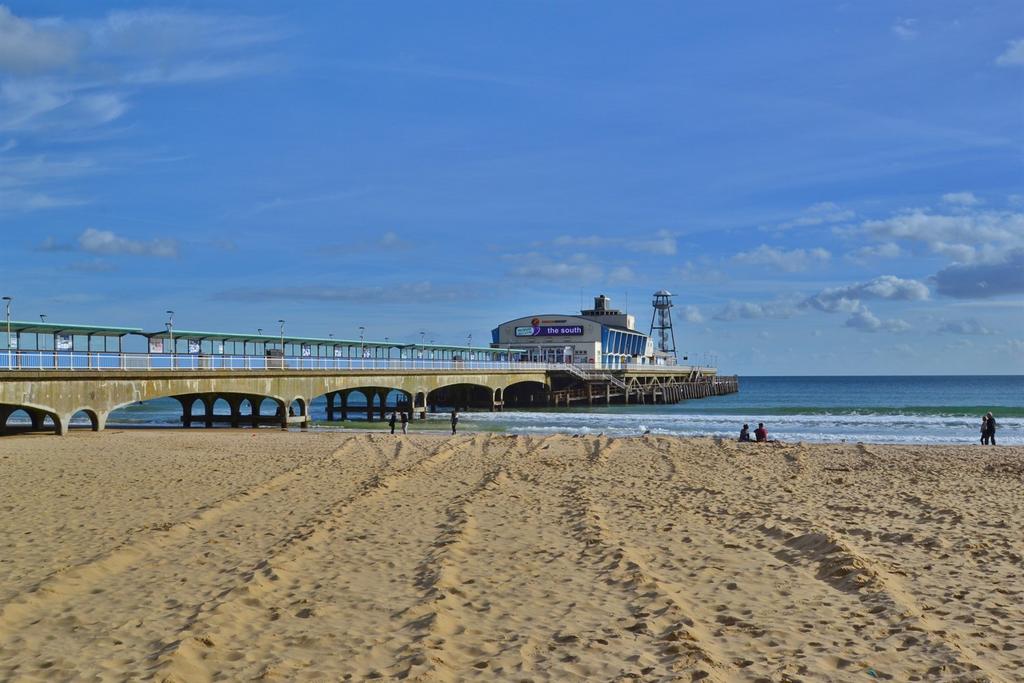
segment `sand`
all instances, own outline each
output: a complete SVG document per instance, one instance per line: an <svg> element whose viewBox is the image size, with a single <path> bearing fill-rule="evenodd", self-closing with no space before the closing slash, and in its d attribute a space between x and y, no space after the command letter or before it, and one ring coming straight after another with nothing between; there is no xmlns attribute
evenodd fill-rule
<svg viewBox="0 0 1024 683"><path fill-rule="evenodd" d="M286 433L270 430L138 431L0 438L0 679L29 681L456 680L957 681L1020 681L1024 671L1024 452L1022 448L764 445L654 437L622 438L555 436Z"/></svg>

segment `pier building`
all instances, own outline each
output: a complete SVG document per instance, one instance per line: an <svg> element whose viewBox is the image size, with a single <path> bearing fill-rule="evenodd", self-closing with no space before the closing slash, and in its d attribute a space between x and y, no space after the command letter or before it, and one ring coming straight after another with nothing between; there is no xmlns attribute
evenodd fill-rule
<svg viewBox="0 0 1024 683"><path fill-rule="evenodd" d="M611 307L611 300L603 294L595 297L593 308L581 310L579 315L543 314L526 316L502 323L492 331L492 347L497 349L515 347L524 349L524 361L589 365L607 369L620 369L630 365L646 365L655 363L654 345L650 336L636 329L635 317Z"/></svg>

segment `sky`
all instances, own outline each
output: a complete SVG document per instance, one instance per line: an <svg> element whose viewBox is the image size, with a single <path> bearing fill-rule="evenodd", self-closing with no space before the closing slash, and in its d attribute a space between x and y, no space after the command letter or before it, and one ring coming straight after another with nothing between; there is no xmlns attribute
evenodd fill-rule
<svg viewBox="0 0 1024 683"><path fill-rule="evenodd" d="M666 288L676 295L673 317L679 353L738 374L1024 374L1024 14L1018 1L599 2L595 1L81 3L36 0L0 4L0 294L13 296L14 319L161 328L171 308L177 328L241 332L274 330L284 318L288 335L369 338L485 344L497 323L535 313L573 313L601 292L650 326L652 292Z"/></svg>

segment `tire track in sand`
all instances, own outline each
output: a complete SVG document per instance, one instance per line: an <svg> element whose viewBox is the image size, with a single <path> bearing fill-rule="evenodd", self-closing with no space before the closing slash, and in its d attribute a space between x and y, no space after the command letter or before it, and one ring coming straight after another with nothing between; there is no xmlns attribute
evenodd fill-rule
<svg viewBox="0 0 1024 683"><path fill-rule="evenodd" d="M470 592L477 579L466 575L466 562L474 555L472 545L479 540L478 516L475 507L482 496L495 494L510 481L509 471L517 461L528 457L545 446L543 438L532 445L520 437L505 437L498 440L500 445L512 444L515 450L502 452L498 463L491 466L472 487L450 500L429 551L417 568L416 585L421 592L420 601L401 614L414 634L412 642L397 653L398 669L392 673L395 677L414 681L461 680L468 670L485 671L490 664L477 643L471 648L458 647L452 642L466 631L467 609L473 608ZM497 439L492 438L487 445L492 446Z"/></svg>
<svg viewBox="0 0 1024 683"><path fill-rule="evenodd" d="M595 468L604 463L589 459L591 470L587 476L575 474L563 490L566 506L564 518L583 547L579 560L597 568L607 584L620 590L628 601L633 623L625 628L636 635L650 638L662 665L668 669L667 675L678 677L686 673L691 680L728 681L733 673L724 656L717 648L710 629L692 616L699 611L681 588L659 576L641 557L615 534L605 521L608 513L589 491ZM663 455L658 442L635 438L634 443ZM676 466L669 461L672 472Z"/></svg>
<svg viewBox="0 0 1024 683"><path fill-rule="evenodd" d="M242 641L251 636L255 625L277 622L286 610L276 605L268 609L264 604L273 600L288 601L304 592L304 566L310 555L315 555L330 547L332 538L343 532L343 520L355 507L389 495L403 482L417 475L429 475L481 440L479 436L441 441L435 450L418 449L424 456L394 470L382 468L363 481L352 494L338 501L317 518L313 519L279 542L230 589L220 596L216 604L209 605L154 653L153 677L161 681L181 681L204 680L210 678L209 661L220 654L213 651L217 645ZM308 606L298 609L297 616L302 619L315 617L315 607ZM300 597L288 605L315 604ZM273 667L268 665L259 675L273 676Z"/></svg>
<svg viewBox="0 0 1024 683"><path fill-rule="evenodd" d="M763 555L765 559L761 566L767 568L780 559L795 572L802 590L806 599L827 604L837 598L814 587L818 584L848 594L840 600L852 610L843 626L852 626L857 634L867 626L880 633L908 632L900 648L905 657L916 656L928 664L943 663L921 671L931 677L951 673L963 675L981 671L992 680L1001 680L998 674L984 667L976 652L949 637L946 629L931 627L912 594L899 579L857 547L832 531L814 528L802 533L789 531L772 523L762 521L769 511L753 512L759 508L745 501L737 509L724 499L723 492L694 481L680 487L673 482L675 469L664 487L676 501L670 516L677 521L682 513L688 520L681 525L687 532L705 539L700 545L709 548L719 547ZM760 637L772 629L772 618L767 614L766 626L758 628L747 619L730 616L725 605L720 605L721 613L710 616L717 629L711 636L720 639L721 631L739 631L736 636ZM731 593L733 610L743 606L742 595L748 576L721 557L718 580L738 593ZM688 503L695 497L699 500L715 499L713 514L696 515ZM651 498L642 501L647 509L640 518L655 518L663 512ZM806 675L807 669L787 660L780 674ZM753 642L731 647L734 652L751 652L757 647ZM645 538L643 531L631 528L628 538ZM738 667L753 664L750 660L738 659L733 661ZM852 664L834 656L830 660L844 667ZM659 448L661 456L671 459L669 452ZM632 555L635 562L644 555L642 551ZM602 516L610 526L609 510ZM872 454L861 447L861 456ZM793 460L783 453L788 466Z"/></svg>
<svg viewBox="0 0 1024 683"><path fill-rule="evenodd" d="M210 527L240 508L257 503L259 499L294 482L307 472L313 464L307 462L290 469L255 486L209 504L188 518L144 535L135 535L130 540L107 552L89 559L39 582L26 591L6 601L0 608L0 633L16 630L20 626L39 619L39 612L67 601L69 597L85 593L99 582L115 574L125 571L194 533ZM350 441L320 460L336 459L351 447Z"/></svg>

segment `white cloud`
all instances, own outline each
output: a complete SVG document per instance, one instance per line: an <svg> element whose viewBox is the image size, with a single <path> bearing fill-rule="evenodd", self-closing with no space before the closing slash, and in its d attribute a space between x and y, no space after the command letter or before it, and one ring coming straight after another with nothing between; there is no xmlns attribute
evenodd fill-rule
<svg viewBox="0 0 1024 683"><path fill-rule="evenodd" d="M603 269L582 255L575 255L569 258L555 261L544 255L536 252L532 252L524 254L510 255L503 257L516 264L510 270L511 274L521 278L543 280L594 282L600 280L604 274Z"/></svg>
<svg viewBox="0 0 1024 683"><path fill-rule="evenodd" d="M871 245L859 248L846 256L850 260L862 264L881 259L891 259L898 258L904 253L898 244L891 242L886 242L876 245Z"/></svg>
<svg viewBox="0 0 1024 683"><path fill-rule="evenodd" d="M834 224L850 220L856 216L854 211L842 208L835 203L826 201L812 205L803 210L800 216L792 220L778 225L776 229L787 230L792 228Z"/></svg>
<svg viewBox="0 0 1024 683"><path fill-rule="evenodd" d="M996 59L996 64L1004 66L1024 66L1024 38L1009 41L1007 49Z"/></svg>
<svg viewBox="0 0 1024 683"><path fill-rule="evenodd" d="M904 279L890 275L875 278L867 282L825 289L802 302L804 306L827 312L855 312L861 310L861 299L875 299L913 301L929 299L929 289L924 283L910 279Z"/></svg>
<svg viewBox="0 0 1024 683"><path fill-rule="evenodd" d="M903 40L912 40L918 36L918 29L916 28L918 21L912 18L906 19L898 19L891 27L891 31L898 37Z"/></svg>
<svg viewBox="0 0 1024 683"><path fill-rule="evenodd" d="M741 319L763 319L767 318L782 319L790 318L797 312L795 307L790 302L782 301L767 302L763 303L741 302L732 300L722 309L713 316L715 320L724 321L733 321Z"/></svg>
<svg viewBox="0 0 1024 683"><path fill-rule="evenodd" d="M942 201L948 204L951 204L965 206L973 206L979 204L980 200L971 192L966 191L960 192L947 193L942 195Z"/></svg>
<svg viewBox="0 0 1024 683"><path fill-rule="evenodd" d="M653 238L645 239L631 239L615 238L592 235L583 236L563 235L554 239L552 243L557 246L595 249L602 248L618 248L630 251L663 255L675 255L677 250L677 244L675 236L669 230L660 230L655 232ZM538 243L533 246L541 247L544 243Z"/></svg>
<svg viewBox="0 0 1024 683"><path fill-rule="evenodd" d="M880 319L865 307L861 307L852 313L845 323L846 326L864 332L876 332L881 331L902 332L910 329L910 325L906 322L900 319L892 319L884 320Z"/></svg>
<svg viewBox="0 0 1024 683"><path fill-rule="evenodd" d="M232 78L266 70L272 62L272 55L255 53L255 48L284 37L269 19L240 16L220 16L178 11L141 10L111 13L99 20L59 19L31 20L14 16L7 7L0 6L0 72L8 74L0 84L0 130L38 131L99 126L121 117L129 106L122 88L171 83L189 83Z"/></svg>
<svg viewBox="0 0 1024 683"><path fill-rule="evenodd" d="M88 228L78 237L78 248L82 251L89 253L109 255L123 254L128 255L143 255L168 258L178 257L178 245L175 240L165 239L155 239L148 241L133 240L119 236L111 231Z"/></svg>
<svg viewBox="0 0 1024 683"><path fill-rule="evenodd" d="M677 307L683 321L696 324L703 323L705 319L702 313L698 307L693 305L686 305Z"/></svg>
<svg viewBox="0 0 1024 683"><path fill-rule="evenodd" d="M8 212L27 212L39 210L81 205L88 202L78 198L57 196L48 193L17 189L12 190L0 190L0 216Z"/></svg>
<svg viewBox="0 0 1024 683"><path fill-rule="evenodd" d="M942 322L937 328L937 332L942 333L965 335L975 335L986 336L996 334L993 331L987 328L976 319L968 319Z"/></svg>
<svg viewBox="0 0 1024 683"><path fill-rule="evenodd" d="M643 240L626 240L625 246L628 250L663 255L675 255L677 250L677 245L675 237L668 230L661 230L655 233L655 238Z"/></svg>
<svg viewBox="0 0 1024 683"><path fill-rule="evenodd" d="M70 64L75 59L79 47L73 35L61 29L61 24L44 25L14 16L6 6L0 5L0 73L4 72L24 74L47 71Z"/></svg>
<svg viewBox="0 0 1024 683"><path fill-rule="evenodd" d="M766 265L774 267L786 272L797 272L805 270L811 267L827 263L832 255L826 250L821 248L784 250L762 245L749 252L741 252L732 258L738 263L754 265Z"/></svg>
<svg viewBox="0 0 1024 683"><path fill-rule="evenodd" d="M919 209L899 213L886 219L864 221L857 232L870 237L887 241L900 240L919 242L927 246L932 252L947 255L961 263L988 260L999 257L1008 248L1024 245L1024 213L1005 211L967 211L953 215L932 213Z"/></svg>

